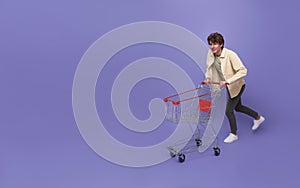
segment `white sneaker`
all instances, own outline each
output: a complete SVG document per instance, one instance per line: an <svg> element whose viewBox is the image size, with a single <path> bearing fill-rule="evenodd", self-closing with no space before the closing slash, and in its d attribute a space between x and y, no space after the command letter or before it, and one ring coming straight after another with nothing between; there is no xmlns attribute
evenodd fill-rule
<svg viewBox="0 0 300 188"><path fill-rule="evenodd" d="M223 141L226 143L231 143L237 140L238 140L238 136L232 133L230 133L228 137Z"/></svg>
<svg viewBox="0 0 300 188"><path fill-rule="evenodd" d="M260 124L264 122L265 118L262 116L261 115L259 120L253 120L253 124L252 129L254 131L258 128L260 127L258 126L262 125Z"/></svg>

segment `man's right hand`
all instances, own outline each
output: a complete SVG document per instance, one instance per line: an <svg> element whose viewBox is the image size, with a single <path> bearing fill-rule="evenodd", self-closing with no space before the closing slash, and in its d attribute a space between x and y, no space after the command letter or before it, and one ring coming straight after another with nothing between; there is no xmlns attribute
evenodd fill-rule
<svg viewBox="0 0 300 188"><path fill-rule="evenodd" d="M208 78L206 78L203 82L202 80L202 84L209 84L210 83L210 79Z"/></svg>

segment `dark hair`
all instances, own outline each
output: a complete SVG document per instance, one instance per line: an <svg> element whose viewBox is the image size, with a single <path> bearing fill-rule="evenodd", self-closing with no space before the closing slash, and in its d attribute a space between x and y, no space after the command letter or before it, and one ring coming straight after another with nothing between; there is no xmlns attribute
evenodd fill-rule
<svg viewBox="0 0 300 188"><path fill-rule="evenodd" d="M217 32L213 33L212 33L208 36L207 41L210 46L210 43L217 43L221 45L223 44L222 49L224 48L224 39L222 35L220 33Z"/></svg>

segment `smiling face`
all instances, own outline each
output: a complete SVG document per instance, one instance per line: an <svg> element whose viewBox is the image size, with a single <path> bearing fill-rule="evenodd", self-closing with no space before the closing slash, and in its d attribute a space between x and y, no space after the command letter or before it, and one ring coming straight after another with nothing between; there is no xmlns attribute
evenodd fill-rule
<svg viewBox="0 0 300 188"><path fill-rule="evenodd" d="M221 55L222 51L223 44L218 44L220 43L214 42L214 43L210 41L209 43L211 51L216 55L219 56Z"/></svg>
<svg viewBox="0 0 300 188"><path fill-rule="evenodd" d="M224 39L222 35L220 33L216 32L214 33L212 33L208 36L207 41L209 45L211 50L215 55L220 56L222 52L222 50L224 46Z"/></svg>

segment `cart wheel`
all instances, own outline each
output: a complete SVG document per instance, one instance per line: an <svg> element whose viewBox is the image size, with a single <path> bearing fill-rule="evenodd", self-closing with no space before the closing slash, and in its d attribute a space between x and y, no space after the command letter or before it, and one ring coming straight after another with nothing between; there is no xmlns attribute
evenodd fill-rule
<svg viewBox="0 0 300 188"><path fill-rule="evenodd" d="M176 155L176 154L172 152L170 152L170 155L173 159Z"/></svg>
<svg viewBox="0 0 300 188"><path fill-rule="evenodd" d="M182 163L185 161L185 155L184 154L180 154L179 156L178 154L178 160L181 164Z"/></svg>
<svg viewBox="0 0 300 188"><path fill-rule="evenodd" d="M221 155L220 154L220 148L216 147L213 147L214 151L214 155L217 156Z"/></svg>
<svg viewBox="0 0 300 188"><path fill-rule="evenodd" d="M201 146L202 144L202 140L198 138L195 139L197 147Z"/></svg>

